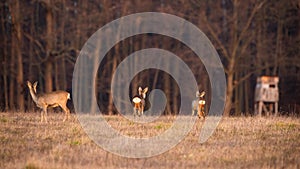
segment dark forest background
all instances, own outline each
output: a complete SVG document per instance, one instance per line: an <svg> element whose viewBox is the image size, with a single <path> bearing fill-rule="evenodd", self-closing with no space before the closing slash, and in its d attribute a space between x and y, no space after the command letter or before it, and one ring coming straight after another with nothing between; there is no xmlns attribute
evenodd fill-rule
<svg viewBox="0 0 300 169"><path fill-rule="evenodd" d="M280 99L279 110L281 114L299 114L300 108L300 0L214 0L166 0L148 1L132 0L128 1L106 0L30 0L26 1L16 0L0 0L0 87L0 111L32 111L36 109L26 86L26 81L38 81L38 93L62 90L72 91L72 77L74 65L77 57L84 44L90 36L105 24L123 16L139 12L162 12L176 15L189 21L201 29L209 38L220 55L226 73L227 83L227 97L225 115L251 115L254 111L254 90L256 83L256 78L263 75L274 76L279 76ZM202 63L190 49L180 42L171 38L159 35L146 34L131 37L115 45L107 54L98 71L97 86L97 93L99 105L102 111L108 114L117 114L110 96L110 85L113 72L121 61L132 52L142 49L153 47L165 49L174 53L188 64L197 79L199 89L207 91L206 99L209 100L210 89L208 76ZM165 114L176 114L179 105L178 101L180 92L176 83L167 73L156 70L148 70L138 74L132 82L131 89L131 95L136 94L138 86L147 86L151 89L159 88L164 91L168 99Z"/></svg>

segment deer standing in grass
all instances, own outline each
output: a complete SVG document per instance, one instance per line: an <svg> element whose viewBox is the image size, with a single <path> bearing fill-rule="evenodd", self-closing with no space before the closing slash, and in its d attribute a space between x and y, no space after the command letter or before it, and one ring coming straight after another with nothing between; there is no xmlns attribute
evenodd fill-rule
<svg viewBox="0 0 300 169"><path fill-rule="evenodd" d="M47 124L47 108L50 107L56 107L60 106L63 110L65 112L65 116L63 121L65 121L69 118L70 112L70 111L67 106L67 102L69 98L70 100L70 95L68 92L64 91L56 91L48 93L41 94L37 94L36 90L37 84L37 82L36 81L33 85L28 81L27 80L27 85L30 91L30 94L34 102L36 103L37 107L41 108L42 109L41 116L41 121L42 123L44 119Z"/></svg>
<svg viewBox="0 0 300 169"><path fill-rule="evenodd" d="M134 116L138 115L139 116L143 115L144 108L145 106L145 102L146 94L148 90L148 87L147 87L143 89L140 86L138 89L138 95L132 98L134 99L132 99L134 106Z"/></svg>
<svg viewBox="0 0 300 169"><path fill-rule="evenodd" d="M202 119L202 118L205 119L205 110L204 112L205 101L203 97L204 97L205 93L204 91L200 93L199 92L198 90L196 93L196 95L197 99L192 102L192 115L196 114L194 113L197 112L198 117Z"/></svg>

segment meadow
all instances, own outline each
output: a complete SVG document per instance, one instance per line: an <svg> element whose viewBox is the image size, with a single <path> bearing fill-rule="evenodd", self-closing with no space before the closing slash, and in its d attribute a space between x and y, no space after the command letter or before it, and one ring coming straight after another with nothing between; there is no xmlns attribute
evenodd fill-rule
<svg viewBox="0 0 300 169"><path fill-rule="evenodd" d="M49 123L40 123L40 117L39 113L23 113L1 112L0 117L0 168L24 168L28 169L45 168L131 168L224 168L300 168L300 119L292 117L224 117L214 133L207 142L199 145L198 140L200 131L203 124L203 120L198 119L189 134L176 146L170 150L160 155L148 158L129 158L121 157L106 151L93 142L83 130L74 113L71 120L63 123L63 113L48 112L48 119ZM170 127L175 117L171 116L163 116L153 123L138 125L128 121L120 116L104 116L110 125L118 130L125 135L144 137L148 137L156 135L164 131Z"/></svg>

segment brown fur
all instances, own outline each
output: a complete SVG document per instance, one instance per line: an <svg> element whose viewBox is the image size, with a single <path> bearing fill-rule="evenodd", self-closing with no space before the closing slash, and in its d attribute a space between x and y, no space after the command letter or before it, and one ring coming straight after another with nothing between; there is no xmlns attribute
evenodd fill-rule
<svg viewBox="0 0 300 169"><path fill-rule="evenodd" d="M36 91L37 82L36 81L33 85L28 81L27 80L27 85L30 91L30 93L34 102L36 103L37 107L38 107L42 109L41 116L41 121L42 123L44 119L47 124L47 108L50 107L61 107L65 113L65 117L63 121L67 120L69 118L70 112L70 111L67 106L67 100L70 99L70 95L68 92L64 91L56 91L48 93L41 94L37 94Z"/></svg>

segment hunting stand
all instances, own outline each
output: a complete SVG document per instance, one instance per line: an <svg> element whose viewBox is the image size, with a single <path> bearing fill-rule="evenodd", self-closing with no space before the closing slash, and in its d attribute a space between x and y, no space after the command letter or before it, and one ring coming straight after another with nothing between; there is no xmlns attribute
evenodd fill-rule
<svg viewBox="0 0 300 169"><path fill-rule="evenodd" d="M257 82L255 92L255 114L258 114L260 117L264 111L265 115L269 115L273 113L274 110L275 116L277 116L278 112L279 91L278 87L279 77L273 76L275 77L267 76L262 76L257 78Z"/></svg>

